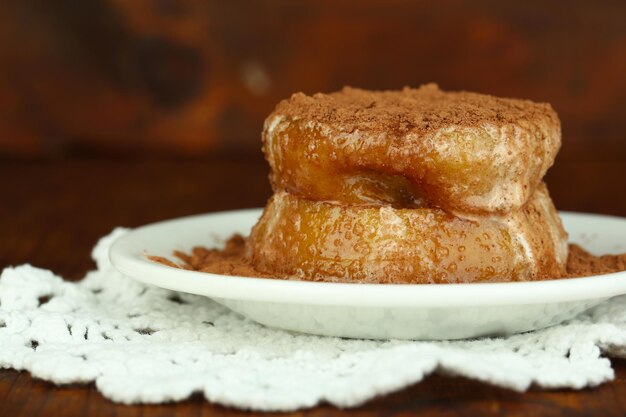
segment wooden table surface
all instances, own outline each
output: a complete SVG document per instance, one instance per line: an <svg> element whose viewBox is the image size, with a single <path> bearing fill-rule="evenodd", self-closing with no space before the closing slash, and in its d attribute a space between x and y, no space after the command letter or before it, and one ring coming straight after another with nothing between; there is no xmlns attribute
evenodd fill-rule
<svg viewBox="0 0 626 417"><path fill-rule="evenodd" d="M0 161L0 267L28 262L52 270L68 279L77 279L94 266L89 257L91 248L98 238L119 225L132 227L159 220L198 213L261 206L270 194L265 163L259 160L149 161L126 160L74 159L75 160L27 162ZM349 413L362 416L431 415L451 416L490 415L626 416L626 360L613 360L616 380L596 388L578 391L532 389L526 393L517 393L457 377L431 376L421 383L391 395L379 398L353 410L343 411L327 405L291 415L339 415ZM136 406L115 405L103 398L92 385L56 387L49 383L33 379L24 372L1 370L0 375L0 416L62 416L66 415L125 416L165 416L244 415L238 411L210 404L199 395L179 404ZM626 164L622 158L604 157L561 161L550 172L547 179L553 198L560 209L602 213L626 216L626 185L624 178Z"/></svg>

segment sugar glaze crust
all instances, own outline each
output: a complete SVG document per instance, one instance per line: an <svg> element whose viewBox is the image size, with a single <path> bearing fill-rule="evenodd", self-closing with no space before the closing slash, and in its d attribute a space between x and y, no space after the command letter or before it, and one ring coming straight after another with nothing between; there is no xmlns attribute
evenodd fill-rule
<svg viewBox="0 0 626 417"><path fill-rule="evenodd" d="M462 219L435 208L398 209L387 206L357 207L306 200L285 192L278 192L273 196L247 242L247 256L258 271L310 280L338 282L390 283L456 283L533 280L562 276L567 258L566 234L545 186L540 185L528 204L504 217L491 216L475 220Z"/></svg>
<svg viewBox="0 0 626 417"><path fill-rule="evenodd" d="M271 168L270 180L275 191L286 191L308 199L355 205L390 205L397 208L424 207L439 207L452 214L467 217L489 213L503 214L522 207L528 200L553 162L561 143L560 123L551 105L465 92L443 92L436 85L430 84L416 89L377 92L348 88L336 93L309 96L299 93L280 103L266 121L263 133L263 149Z"/></svg>

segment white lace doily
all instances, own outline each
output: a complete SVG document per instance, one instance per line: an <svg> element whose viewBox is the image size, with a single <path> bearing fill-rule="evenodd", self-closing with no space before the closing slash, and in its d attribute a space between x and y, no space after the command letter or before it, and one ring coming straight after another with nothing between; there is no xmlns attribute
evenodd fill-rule
<svg viewBox="0 0 626 417"><path fill-rule="evenodd" d="M311 336L267 328L245 319L204 297L182 294L142 285L116 272L108 261L108 249L113 239L126 232L120 228L100 241L92 253L98 267L78 283L65 282L51 272L26 265L3 270L0 281L0 367L29 371L33 376L59 384L95 382L97 389L110 400L125 403L154 403L183 400L195 392L202 392L209 401L244 409L285 411L309 407L324 401L342 407L356 406L375 396L397 390L420 381L430 372L441 371L461 375L520 391L533 384L548 388L593 386L612 379L614 373L606 356L626 356L626 297L616 298L565 324L544 330L505 338L448 342L370 341Z"/></svg>

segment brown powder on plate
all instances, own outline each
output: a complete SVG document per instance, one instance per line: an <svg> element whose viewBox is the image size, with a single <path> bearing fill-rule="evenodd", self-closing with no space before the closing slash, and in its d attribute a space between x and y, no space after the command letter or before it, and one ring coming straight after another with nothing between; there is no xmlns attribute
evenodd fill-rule
<svg viewBox="0 0 626 417"><path fill-rule="evenodd" d="M569 244L569 253L567 265L567 275L564 277L580 277L605 274L622 271L626 270L626 253L617 255L607 255L597 256L593 255L578 245L574 244Z"/></svg>
<svg viewBox="0 0 626 417"><path fill-rule="evenodd" d="M249 277L280 278L256 270L245 256L245 237L236 234L227 240L224 249L209 249L202 247L196 247L188 254L178 251L174 251L174 256L182 262L177 264L165 258L156 256L148 256L150 260L172 267L224 275ZM626 270L626 254L595 256L588 252L578 245L570 243L566 274L555 278L571 278L606 274Z"/></svg>
<svg viewBox="0 0 626 417"><path fill-rule="evenodd" d="M204 247L194 247L189 254L179 251L173 251L174 256L180 260L180 264L177 264L163 257L149 256L150 260L170 266L197 271L225 275L252 277L259 277L272 278L272 276L256 270L245 257L245 238L239 234L235 234L227 240L223 249L208 249Z"/></svg>

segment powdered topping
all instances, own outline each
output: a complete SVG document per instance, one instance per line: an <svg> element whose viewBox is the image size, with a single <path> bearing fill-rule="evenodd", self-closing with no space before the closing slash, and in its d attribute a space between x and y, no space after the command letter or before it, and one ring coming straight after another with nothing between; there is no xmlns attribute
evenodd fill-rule
<svg viewBox="0 0 626 417"><path fill-rule="evenodd" d="M449 126L476 127L487 125L501 126L522 121L539 122L560 126L559 119L550 104L517 99L503 98L468 92L444 92L435 84L427 84L415 89L407 87L400 91L371 91L348 87L344 87L341 91L329 94L320 93L310 96L298 92L277 105L274 115L281 115L327 125L338 131L351 132L357 129L371 132L394 133L397 137L410 132L421 134L426 134Z"/></svg>

